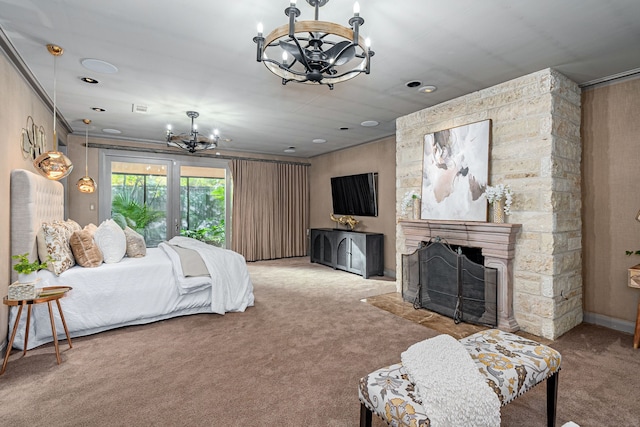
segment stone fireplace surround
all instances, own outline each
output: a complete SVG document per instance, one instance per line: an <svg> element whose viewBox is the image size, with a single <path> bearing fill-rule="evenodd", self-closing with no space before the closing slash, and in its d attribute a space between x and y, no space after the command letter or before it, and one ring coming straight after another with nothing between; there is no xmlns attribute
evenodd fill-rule
<svg viewBox="0 0 640 427"><path fill-rule="evenodd" d="M579 86L555 70L546 69L400 117L396 121L396 277L402 284L401 256L406 253L403 223L407 215L401 201L411 191L420 193L422 183L424 138L426 134L487 119L492 121L490 144L488 185L509 184L514 192L514 200L507 222L521 225L515 244L512 296L514 315L520 330L549 339L555 339L582 322L582 214L580 114L581 92Z"/></svg>
<svg viewBox="0 0 640 427"><path fill-rule="evenodd" d="M408 254L417 250L421 242L427 242L436 237L441 237L449 244L481 249L484 260L484 266L497 269L498 273L497 288L497 327L502 330L516 332L519 328L514 316L513 303L513 265L515 254L516 238L521 228L520 224L473 222L433 220L400 220L399 224L404 236L404 245Z"/></svg>

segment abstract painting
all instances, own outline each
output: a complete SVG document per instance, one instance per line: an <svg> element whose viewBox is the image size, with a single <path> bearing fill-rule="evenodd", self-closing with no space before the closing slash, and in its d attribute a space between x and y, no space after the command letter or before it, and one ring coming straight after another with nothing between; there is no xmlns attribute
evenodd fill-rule
<svg viewBox="0 0 640 427"><path fill-rule="evenodd" d="M425 135L424 142L421 219L487 221L487 204L485 194L488 178L489 149L491 128L491 120L486 120Z"/></svg>

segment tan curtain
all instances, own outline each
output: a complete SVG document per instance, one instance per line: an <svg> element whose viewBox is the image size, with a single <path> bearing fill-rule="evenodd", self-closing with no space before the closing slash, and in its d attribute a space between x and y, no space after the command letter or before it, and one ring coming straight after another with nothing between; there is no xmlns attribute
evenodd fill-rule
<svg viewBox="0 0 640 427"><path fill-rule="evenodd" d="M232 249L245 257L247 261L254 261L307 255L308 208L308 165L242 160L231 161L231 170L233 182Z"/></svg>

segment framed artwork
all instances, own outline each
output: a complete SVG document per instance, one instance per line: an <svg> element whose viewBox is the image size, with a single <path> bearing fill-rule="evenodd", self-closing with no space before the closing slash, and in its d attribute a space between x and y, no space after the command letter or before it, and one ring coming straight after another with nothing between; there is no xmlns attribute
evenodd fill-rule
<svg viewBox="0 0 640 427"><path fill-rule="evenodd" d="M487 205L485 193L489 170L489 149L491 129L491 120L486 120L425 135L424 142L421 219L461 220L474 221L487 221Z"/></svg>

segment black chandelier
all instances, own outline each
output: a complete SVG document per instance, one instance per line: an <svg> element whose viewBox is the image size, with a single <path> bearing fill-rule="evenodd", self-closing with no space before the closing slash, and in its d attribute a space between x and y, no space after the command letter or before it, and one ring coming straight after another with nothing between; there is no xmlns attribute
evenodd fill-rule
<svg viewBox="0 0 640 427"><path fill-rule="evenodd" d="M364 40L359 34L359 28L365 21L359 14L359 3L354 3L354 16L348 20L350 28L329 22L319 21L319 7L323 6L330 0L305 0L315 8L315 20L297 22L296 18L300 15L300 11L296 6L296 0L290 0L290 6L284 10L289 19L289 24L278 27L264 38L262 24L258 24L258 35L252 39L257 45L257 62L263 62L268 69L281 78L283 86L292 81L308 84L317 84L326 85L332 90L334 84L351 79L363 72L368 75L370 71L370 60L374 53L370 48L369 40ZM349 67L351 61L356 58L361 61L354 67ZM281 57L281 62L277 61Z"/></svg>
<svg viewBox="0 0 640 427"><path fill-rule="evenodd" d="M187 111L186 114L191 120L191 129L189 133L176 135L172 133L171 125L167 125L167 145L184 149L192 153L202 150L211 149L216 149L220 137L219 132L216 128L208 138L199 134L197 130L197 126L194 122L195 118L199 117L199 113L194 111Z"/></svg>

